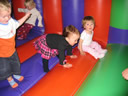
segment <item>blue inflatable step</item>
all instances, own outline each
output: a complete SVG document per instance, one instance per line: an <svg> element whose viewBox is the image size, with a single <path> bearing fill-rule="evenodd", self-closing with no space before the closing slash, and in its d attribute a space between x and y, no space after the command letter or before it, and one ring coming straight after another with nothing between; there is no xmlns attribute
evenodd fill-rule
<svg viewBox="0 0 128 96"><path fill-rule="evenodd" d="M36 26L32 28L28 35L26 39L22 40L20 40L16 39L16 47L17 47L35 38L42 35L43 33L44 35L44 30L45 32L44 28L40 28Z"/></svg>
<svg viewBox="0 0 128 96"><path fill-rule="evenodd" d="M14 81L18 82L19 86L16 88L15 89L11 88L7 80L0 81L0 96L20 96L35 84L47 73L43 71L42 64L42 59L40 55L41 54L36 53L38 54L36 54L29 59L27 60L22 64L21 65L21 75L25 76L24 77L24 80L21 82L16 81L16 80ZM55 58L51 58L49 61L49 69L52 69L58 62L59 61L57 57L53 57Z"/></svg>

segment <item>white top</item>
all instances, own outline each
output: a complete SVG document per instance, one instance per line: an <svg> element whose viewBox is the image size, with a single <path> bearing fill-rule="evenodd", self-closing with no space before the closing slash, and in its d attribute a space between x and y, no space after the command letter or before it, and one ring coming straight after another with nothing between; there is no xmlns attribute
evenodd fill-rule
<svg viewBox="0 0 128 96"><path fill-rule="evenodd" d="M12 18L8 21L8 24L4 24L0 23L0 38L5 39L11 38L12 37L16 34L16 30L19 26L19 22L15 20Z"/></svg>
<svg viewBox="0 0 128 96"><path fill-rule="evenodd" d="M81 34L80 39L84 40L83 41L82 45L86 45L87 46L91 44L93 36L93 32L92 30L92 34L88 34L85 29Z"/></svg>
<svg viewBox="0 0 128 96"><path fill-rule="evenodd" d="M35 8L34 8L30 10L31 15L27 20L25 23L32 24L34 27L35 25L36 19L38 19L38 26L43 27L42 22L42 17L39 11ZM25 13L29 11L28 9L20 8L18 8L18 12L24 12Z"/></svg>

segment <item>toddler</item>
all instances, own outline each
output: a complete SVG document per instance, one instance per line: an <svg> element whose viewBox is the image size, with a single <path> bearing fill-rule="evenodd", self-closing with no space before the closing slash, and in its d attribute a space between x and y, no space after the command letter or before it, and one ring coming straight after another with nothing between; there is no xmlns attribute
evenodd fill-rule
<svg viewBox="0 0 128 96"><path fill-rule="evenodd" d="M30 11L31 13L31 15L25 23L17 30L17 34L18 38L16 39L21 40L22 40L26 38L27 38L27 36L30 31L35 25L36 20L38 17L38 25L39 27L43 27L42 22L42 17L40 13L36 8L36 5L34 1L32 0L25 0L25 3L24 4L26 8L25 9L19 8L18 9L19 12L26 12Z"/></svg>
<svg viewBox="0 0 128 96"><path fill-rule="evenodd" d="M4 80L7 79L12 88L15 88L19 85L14 81L13 77L19 81L21 81L25 78L22 76L20 76L20 64L19 60L15 47L15 38L16 30L30 15L29 11L24 17L17 21L10 17L11 11L11 7L10 3L6 0L0 0L0 80Z"/></svg>
<svg viewBox="0 0 128 96"><path fill-rule="evenodd" d="M48 72L49 70L48 66L48 62L50 58L55 56L57 55L59 59L61 65L64 65L62 66L68 68L72 67L72 64L68 64L65 59L65 51L67 48L67 55L70 55L71 58L77 58L77 56L72 54L72 46L77 43L78 40L80 35L79 31L72 25L68 25L70 26L65 27L63 33L63 35L53 34L46 34L41 36L38 40L34 42L35 46L35 47L41 55L42 58L43 68L45 72Z"/></svg>
<svg viewBox="0 0 128 96"><path fill-rule="evenodd" d="M92 55L95 59L102 58L103 58L105 54L107 51L106 49L102 49L100 45L95 41L92 40L94 32L93 34L93 31L95 24L94 18L91 16L85 16L82 21L82 23L84 30L81 34L80 39L78 46L78 48L80 52L81 55L85 55L85 51L86 52Z"/></svg>

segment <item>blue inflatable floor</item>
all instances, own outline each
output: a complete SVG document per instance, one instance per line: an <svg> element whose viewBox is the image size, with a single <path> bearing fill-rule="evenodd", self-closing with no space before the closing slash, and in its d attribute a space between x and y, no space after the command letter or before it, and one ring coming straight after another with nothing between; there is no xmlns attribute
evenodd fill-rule
<svg viewBox="0 0 128 96"><path fill-rule="evenodd" d="M26 39L22 40L17 40L16 38L16 47L17 47L35 38L42 35L44 32L44 28L40 28L35 26L35 27L32 28L28 35Z"/></svg>
<svg viewBox="0 0 128 96"><path fill-rule="evenodd" d="M20 96L35 84L47 73L43 71L42 64L42 59L40 55L40 54L37 53L37 54L33 56L22 64L21 65L21 75L23 75L25 77L23 81L21 82L19 82L17 81L19 85L18 87L14 89L10 87L9 82L8 84L7 80L0 81L0 96ZM51 58L49 62L49 69L52 69L58 62L59 61L57 57L53 57L55 58Z"/></svg>

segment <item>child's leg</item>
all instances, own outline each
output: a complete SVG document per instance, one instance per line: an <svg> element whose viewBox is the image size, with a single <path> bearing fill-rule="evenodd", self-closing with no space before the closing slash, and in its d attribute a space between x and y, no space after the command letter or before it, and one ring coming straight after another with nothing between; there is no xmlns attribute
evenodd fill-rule
<svg viewBox="0 0 128 96"><path fill-rule="evenodd" d="M23 82L24 77L19 75L13 75L14 78L21 82L22 80Z"/></svg>
<svg viewBox="0 0 128 96"><path fill-rule="evenodd" d="M21 74L20 68L20 64L19 59L17 53L16 51L10 58L10 64L12 73L16 75L13 75L13 77L19 81L21 81L25 78L19 74Z"/></svg>
<svg viewBox="0 0 128 96"><path fill-rule="evenodd" d="M13 76L8 77L7 79L12 88L14 88L18 87L18 85L14 80L12 77Z"/></svg>
<svg viewBox="0 0 128 96"><path fill-rule="evenodd" d="M24 29L22 35L19 36L23 39L27 38L27 36L30 31L33 27L33 25L29 24L25 24Z"/></svg>
<svg viewBox="0 0 128 96"><path fill-rule="evenodd" d="M48 60L43 58L42 59L42 60L44 72L49 72L48 64Z"/></svg>
<svg viewBox="0 0 128 96"><path fill-rule="evenodd" d="M95 59L98 59L99 53L94 49L89 46L83 46L83 51L88 53L92 55Z"/></svg>
<svg viewBox="0 0 128 96"><path fill-rule="evenodd" d="M55 55L57 56L58 59L59 57L59 55Z"/></svg>
<svg viewBox="0 0 128 96"><path fill-rule="evenodd" d="M100 53L106 54L105 53L108 51L106 49L102 49L101 45L94 41L93 40L90 46L90 47L94 49Z"/></svg>
<svg viewBox="0 0 128 96"><path fill-rule="evenodd" d="M17 36L19 36L23 34L25 26L25 24L23 24L17 31Z"/></svg>
<svg viewBox="0 0 128 96"><path fill-rule="evenodd" d="M102 49L101 47L102 46L97 43L98 42L92 41L92 44L91 42L90 47L97 50L98 51Z"/></svg>
<svg viewBox="0 0 128 96"><path fill-rule="evenodd" d="M18 38L16 39L20 40L23 40L24 39L24 35L26 31L27 27L26 29L26 24L23 25L18 29L17 34Z"/></svg>

